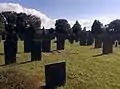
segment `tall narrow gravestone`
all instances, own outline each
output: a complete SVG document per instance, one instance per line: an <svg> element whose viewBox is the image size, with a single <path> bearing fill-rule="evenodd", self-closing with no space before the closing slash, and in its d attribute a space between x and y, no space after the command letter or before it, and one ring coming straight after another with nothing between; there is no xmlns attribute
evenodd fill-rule
<svg viewBox="0 0 120 89"><path fill-rule="evenodd" d="M31 51L31 47L32 49L31 45L32 47L32 40L34 32L34 28L31 26L29 27L27 27L24 32L24 52L26 53L30 53Z"/></svg>
<svg viewBox="0 0 120 89"><path fill-rule="evenodd" d="M54 89L54 87L61 86L63 86L65 84L66 80L66 67L65 69L66 63L64 62L60 62L62 63L57 63L53 64L45 65L45 72L46 82L46 86L47 88L45 89L49 88L47 89Z"/></svg>
<svg viewBox="0 0 120 89"><path fill-rule="evenodd" d="M96 37L98 38L95 38L95 48L101 48L102 46L102 39L100 37Z"/></svg>
<svg viewBox="0 0 120 89"><path fill-rule="evenodd" d="M34 33L31 47L32 47L31 52L31 61L36 61L41 60L42 46L42 42L41 44L43 34L42 36L42 33L43 31L40 29L39 29Z"/></svg>
<svg viewBox="0 0 120 89"><path fill-rule="evenodd" d="M5 40L5 35L2 35L2 40Z"/></svg>
<svg viewBox="0 0 120 89"><path fill-rule="evenodd" d="M57 37L57 50L64 50L65 46L65 35L63 34L59 34Z"/></svg>
<svg viewBox="0 0 120 89"><path fill-rule="evenodd" d="M6 41L4 42L4 46L5 60L5 64L7 65L13 63L17 62L16 61L16 53L15 49L16 51L15 42L13 41Z"/></svg>
<svg viewBox="0 0 120 89"><path fill-rule="evenodd" d="M80 38L80 45L82 46L86 46L86 40L87 36L86 38L86 32L84 30L82 33L81 31Z"/></svg>
<svg viewBox="0 0 120 89"><path fill-rule="evenodd" d="M33 39L32 44L31 48L32 46L31 53L31 61L36 61L41 60L41 52L42 54L41 49L41 41L39 40L34 40Z"/></svg>
<svg viewBox="0 0 120 89"><path fill-rule="evenodd" d="M51 50L51 40L49 39L43 39L42 42L42 52L50 52Z"/></svg>
<svg viewBox="0 0 120 89"><path fill-rule="evenodd" d="M74 36L74 35L75 34L71 33L68 38L70 43L70 44L74 44L74 38L75 40Z"/></svg>
<svg viewBox="0 0 120 89"><path fill-rule="evenodd" d="M105 38L104 36L103 43L103 54L106 54L113 53L113 46L112 39L110 37L106 36Z"/></svg>
<svg viewBox="0 0 120 89"><path fill-rule="evenodd" d="M31 51L31 46L32 42L31 39L25 39L24 42L24 53L30 53Z"/></svg>

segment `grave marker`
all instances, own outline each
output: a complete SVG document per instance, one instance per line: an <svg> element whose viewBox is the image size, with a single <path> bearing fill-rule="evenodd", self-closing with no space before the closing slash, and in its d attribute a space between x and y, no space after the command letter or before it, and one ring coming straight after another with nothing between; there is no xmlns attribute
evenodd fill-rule
<svg viewBox="0 0 120 89"><path fill-rule="evenodd" d="M62 63L57 63L46 65L45 66L45 72L46 82L46 86L50 88L47 89L51 88L49 89L54 89L54 87L61 86L65 85L66 79L66 70L65 66L66 68L66 63L64 62L60 62Z"/></svg>

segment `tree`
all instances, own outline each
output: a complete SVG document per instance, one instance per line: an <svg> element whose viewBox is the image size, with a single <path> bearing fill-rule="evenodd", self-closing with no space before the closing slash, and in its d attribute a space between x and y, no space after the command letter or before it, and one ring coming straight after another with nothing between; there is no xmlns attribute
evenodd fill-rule
<svg viewBox="0 0 120 89"><path fill-rule="evenodd" d="M70 26L67 20L65 19L58 19L57 21L56 19L55 27L57 38L57 50L63 50L64 49L65 41L66 37L70 31Z"/></svg>
<svg viewBox="0 0 120 89"><path fill-rule="evenodd" d="M120 32L120 19L115 19L117 20L112 20L114 21L110 22L108 26L110 27L108 28L115 32Z"/></svg>
<svg viewBox="0 0 120 89"><path fill-rule="evenodd" d="M101 22L98 21L100 20L95 20L92 26L91 32L93 36L95 39L95 48L101 48L102 44L102 36L103 30L103 26Z"/></svg>
<svg viewBox="0 0 120 89"><path fill-rule="evenodd" d="M100 22L98 21L100 20L95 20L93 23L92 27L91 32L94 38L95 38L99 35L102 34L103 30L102 26L104 25Z"/></svg>
<svg viewBox="0 0 120 89"><path fill-rule="evenodd" d="M109 28L107 31L108 32L112 34L109 34L113 37L114 41L117 40L119 41L119 45L120 43L120 34L119 36L120 32L120 19L115 19L117 20L114 20L108 24Z"/></svg>
<svg viewBox="0 0 120 89"><path fill-rule="evenodd" d="M76 23L73 25L72 30L74 34L79 34L77 33L81 32L82 29L81 26L77 20Z"/></svg>
<svg viewBox="0 0 120 89"><path fill-rule="evenodd" d="M57 21L56 19L55 28L56 32L59 33L66 34L70 32L70 25L66 19L58 19Z"/></svg>
<svg viewBox="0 0 120 89"><path fill-rule="evenodd" d="M81 33L82 28L81 27L81 26L78 21L76 21L72 28L72 32L74 36L76 42L78 42L80 33Z"/></svg>

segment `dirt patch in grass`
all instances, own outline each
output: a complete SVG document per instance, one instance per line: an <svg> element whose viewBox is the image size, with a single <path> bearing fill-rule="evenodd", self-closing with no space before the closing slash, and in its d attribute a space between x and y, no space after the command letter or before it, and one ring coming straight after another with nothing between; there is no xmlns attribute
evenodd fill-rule
<svg viewBox="0 0 120 89"><path fill-rule="evenodd" d="M32 76L26 75L17 69L13 69L9 68L11 69L7 68L9 69L1 69L0 72L0 89L42 89L39 87L43 85L42 84L40 80L38 80L38 79L36 76Z"/></svg>

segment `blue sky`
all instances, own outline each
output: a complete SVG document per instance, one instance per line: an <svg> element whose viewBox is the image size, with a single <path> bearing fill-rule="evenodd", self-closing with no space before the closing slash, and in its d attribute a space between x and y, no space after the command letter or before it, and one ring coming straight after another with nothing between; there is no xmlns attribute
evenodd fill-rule
<svg viewBox="0 0 120 89"><path fill-rule="evenodd" d="M109 24L111 21L119 18L120 20L120 0L0 0L0 3L2 3L0 6L0 11L7 10L12 10L19 11L19 10L24 12L25 10L25 13L29 13L29 12L35 15L40 17L43 24L41 25L44 26L47 28L54 27L55 21L55 19L67 19L72 27L76 20L78 20L82 26L82 27L86 27L87 29L91 29L91 26L93 22L95 19L99 20L104 24ZM3 3L7 3L7 4L8 5L4 5ZM8 3L12 3L14 4L10 5ZM36 11L34 11L31 9L36 9ZM25 9L23 8L27 8L27 12ZM29 10L30 7L31 10ZM20 5L17 5L18 4ZM38 12L39 11L41 12Z"/></svg>
<svg viewBox="0 0 120 89"><path fill-rule="evenodd" d="M20 4L24 6L24 7L37 9L38 10L42 12L51 18L66 18L70 20L74 20L83 18L85 19L97 17L104 16L114 16L116 17L120 15L120 0L0 0L0 3L7 2L19 3Z"/></svg>

